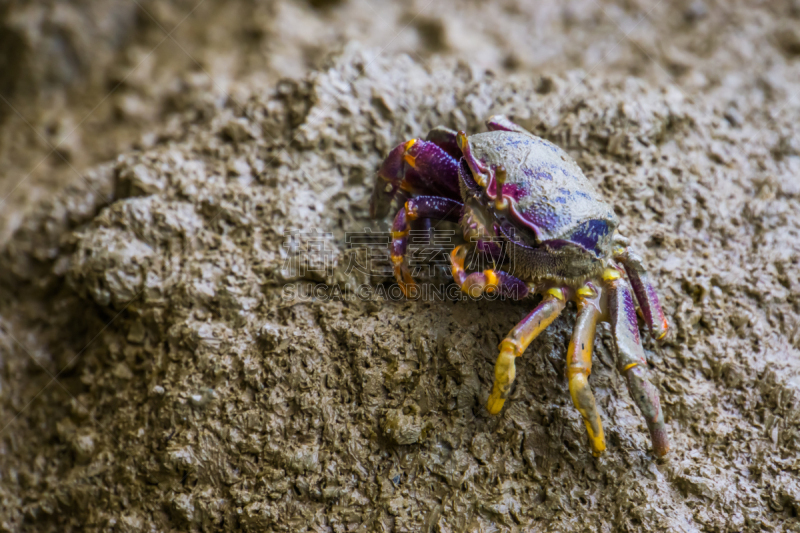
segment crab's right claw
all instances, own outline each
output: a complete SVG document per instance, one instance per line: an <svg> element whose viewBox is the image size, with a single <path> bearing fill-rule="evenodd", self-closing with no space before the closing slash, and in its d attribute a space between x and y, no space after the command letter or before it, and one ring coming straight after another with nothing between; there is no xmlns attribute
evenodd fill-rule
<svg viewBox="0 0 800 533"><path fill-rule="evenodd" d="M405 176L405 161L404 156L406 149L406 143L401 143L392 150L384 161L379 170L375 182L370 203L370 217L375 218L385 217L388 212L392 201L400 188Z"/></svg>

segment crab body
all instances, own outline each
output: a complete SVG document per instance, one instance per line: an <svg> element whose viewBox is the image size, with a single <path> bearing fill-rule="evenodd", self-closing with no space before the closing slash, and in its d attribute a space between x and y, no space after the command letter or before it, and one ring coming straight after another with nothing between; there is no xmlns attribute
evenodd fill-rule
<svg viewBox="0 0 800 533"><path fill-rule="evenodd" d="M403 194L408 200L396 214L392 227L391 257L395 267L395 277L406 295L412 296L416 288L405 259L410 223L418 218L459 222L469 246L458 246L450 255L452 276L461 289L474 296L495 291L520 299L533 292L543 295L543 301L503 339L495 368L494 385L486 407L492 415L501 411L515 377L515 359L560 314L570 299L576 302L579 313L567 355L567 375L572 400L585 421L593 454L598 455L605 450L605 439L595 400L588 383L596 324L601 321L610 322L615 341L619 371L626 377L632 397L647 421L655 453L661 457L670 449L657 389L649 381L637 323L636 302L654 338L663 339L668 327L654 288L638 256L626 246L627 241L617 233L618 219L572 158L555 145L532 134L500 115L487 120L488 132L470 135L440 127L431 131L425 140L412 139L395 147L381 166L372 196L372 216L383 216L392 200ZM468 273L464 263L470 246L476 254L488 257L496 268Z"/></svg>
<svg viewBox="0 0 800 533"><path fill-rule="evenodd" d="M512 131L495 131L471 135L467 140L478 175L486 187L475 187L470 184L461 189L462 197L468 200L465 206L468 218L492 223L483 233L490 237L502 236L514 243L515 257L525 254L520 248L538 247L556 259L563 268L534 270L524 262L513 266L529 278L556 279L570 283L579 282L602 269L604 260L611 255L612 237L618 225L617 216L584 175L572 158L554 144L526 132ZM497 169L505 169L505 175L499 181ZM465 174L462 181L469 184L470 175Z"/></svg>

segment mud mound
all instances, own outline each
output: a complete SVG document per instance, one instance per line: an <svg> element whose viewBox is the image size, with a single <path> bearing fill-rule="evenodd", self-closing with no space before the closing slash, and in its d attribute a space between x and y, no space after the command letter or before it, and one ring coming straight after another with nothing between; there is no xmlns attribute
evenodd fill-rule
<svg viewBox="0 0 800 533"><path fill-rule="evenodd" d="M797 155L752 142L765 122L732 120L712 98L687 97L676 87L655 88L632 78L573 74L541 78L501 76L438 60L427 68L404 56L386 58L353 45L322 70L202 116L187 111L181 123L158 131L156 146L96 169L88 182L59 194L26 221L1 254L4 300L18 302L15 318L0 324L5 366L0 384L16 416L0 441L2 524L7 530L96 530L232 529L284 531L351 531L610 530L729 531L796 528L800 497L797 475L800 344ZM595 185L609 198L657 281L674 334L664 348L647 350L672 435L674 452L659 462L652 457L647 431L616 371L608 331L601 331L591 380L605 424L609 449L600 460L589 455L583 425L568 396L564 359L575 312L566 312L519 360L517 385L501 417L490 417L485 409L499 340L536 303L439 299L413 303L376 294L367 301L307 291L313 285L352 287L370 280L351 265L346 233L377 226L366 218L373 173L391 145L439 124L478 132L487 116L501 112L570 151ZM324 261L300 244L303 238L323 239ZM16 339L14 331L28 331L37 323L36 337ZM737 113L751 116L744 102Z"/></svg>

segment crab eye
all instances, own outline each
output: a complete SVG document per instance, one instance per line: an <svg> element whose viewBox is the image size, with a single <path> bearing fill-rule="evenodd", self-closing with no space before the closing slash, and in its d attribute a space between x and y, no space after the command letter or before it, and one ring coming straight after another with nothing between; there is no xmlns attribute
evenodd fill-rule
<svg viewBox="0 0 800 533"><path fill-rule="evenodd" d="M457 134L457 141L459 148L462 152L462 153L467 150L468 150L467 137L464 131L459 131Z"/></svg>

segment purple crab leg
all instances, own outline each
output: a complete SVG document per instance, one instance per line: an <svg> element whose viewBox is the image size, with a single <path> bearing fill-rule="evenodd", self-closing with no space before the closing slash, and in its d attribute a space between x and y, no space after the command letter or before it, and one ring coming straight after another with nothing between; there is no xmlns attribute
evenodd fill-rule
<svg viewBox="0 0 800 533"><path fill-rule="evenodd" d="M484 292L491 293L498 290L502 295L515 299L521 299L528 295L529 289L526 283L510 274L500 270L489 269L482 272L475 272L468 274L465 270L466 246L458 246L450 254L451 271L455 282L460 286L461 290L474 298L481 296Z"/></svg>
<svg viewBox="0 0 800 533"><path fill-rule="evenodd" d="M618 270L609 267L602 276L608 287L608 304L613 334L617 350L617 361L619 372L626 378L629 391L647 423L655 454L660 457L666 455L669 450L669 439L657 389L647 378L647 365L640 339L633 295L628 283Z"/></svg>
<svg viewBox="0 0 800 533"><path fill-rule="evenodd" d="M559 288L552 288L546 294L544 300L509 333L500 345L500 352L495 365L495 374L493 388L487 403L487 408L490 414L498 414L502 409L515 377L515 358L521 356L532 341L558 317L565 307L566 301L564 290Z"/></svg>
<svg viewBox="0 0 800 533"><path fill-rule="evenodd" d="M419 196L408 200L403 207L397 213L392 224L391 235L390 255L394 268L395 277L403 292L407 297L415 284L411 276L406 259L406 254L411 221L421 219L445 220L455 222L460 219L464 204L449 198L433 196Z"/></svg>
<svg viewBox="0 0 800 533"><path fill-rule="evenodd" d="M592 283L587 283L577 291L578 314L569 346L567 356L567 374L570 393L574 404L584 420L594 457L600 456L606 447L602 423L597 408L595 399L588 381L592 366L592 359L593 345L597 323L601 315L600 304L601 295Z"/></svg>
<svg viewBox="0 0 800 533"><path fill-rule="evenodd" d="M668 323L662 309L654 286L651 282L648 274L639 255L626 248L613 256L624 266L643 316L650 330L652 337L658 340L663 340L668 332Z"/></svg>
<svg viewBox="0 0 800 533"><path fill-rule="evenodd" d="M526 134L531 136L530 132L513 122L504 115L494 115L486 120L486 126L491 131L506 131Z"/></svg>

